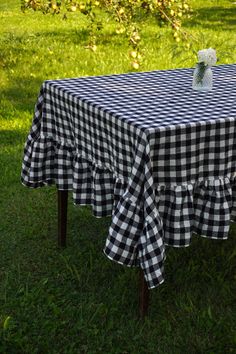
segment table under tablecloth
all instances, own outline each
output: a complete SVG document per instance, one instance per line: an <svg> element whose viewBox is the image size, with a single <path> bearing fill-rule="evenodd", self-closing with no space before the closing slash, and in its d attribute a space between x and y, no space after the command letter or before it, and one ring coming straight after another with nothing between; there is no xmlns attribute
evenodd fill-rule
<svg viewBox="0 0 236 354"><path fill-rule="evenodd" d="M164 281L165 245L179 247L189 245L193 233L206 237L217 239L227 239L230 223L236 216L236 65L222 65L213 68L214 76L214 86L212 91L206 92L193 91L191 87L193 69L182 69L44 81L42 85L37 102L32 126L25 145L21 179L24 185L34 188L55 184L59 190L72 190L75 204L92 205L94 215L98 217L111 215L111 224L103 252L112 260L128 266L138 266L143 269L149 288L155 287Z"/></svg>

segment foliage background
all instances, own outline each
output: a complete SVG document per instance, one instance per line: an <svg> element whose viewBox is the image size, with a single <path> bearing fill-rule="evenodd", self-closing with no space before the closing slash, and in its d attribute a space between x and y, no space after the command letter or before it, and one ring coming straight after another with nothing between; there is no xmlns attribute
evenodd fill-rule
<svg viewBox="0 0 236 354"><path fill-rule="evenodd" d="M191 353L213 354L232 353L236 352L235 315L235 258L235 226L231 228L228 241L213 241L194 237L191 246L186 249L169 249L165 266L166 272L166 283L151 292L151 310L147 319L142 323L137 316L138 299L136 270L116 265L103 256L102 251L110 219L96 219L91 216L90 207L75 207L69 202L68 247L64 250L58 250L56 242L56 188L29 190L20 185L21 162L24 143L31 123L34 106L40 86L45 79L126 72L130 71L127 42L115 32L116 24L104 15L104 29L95 52L85 48L89 35L84 17L73 13L63 22L60 17L31 13L23 14L20 10L20 2L16 0L1 0L0 8L0 253L0 353L37 353L142 354L155 353L174 354ZM143 29L142 41L144 56L141 70L151 70L195 66L197 50L211 46L217 50L219 63L236 63L236 6L232 0L192 0L194 17L182 24L195 38L187 50L185 42L177 46L170 29L159 27L151 20Z"/></svg>

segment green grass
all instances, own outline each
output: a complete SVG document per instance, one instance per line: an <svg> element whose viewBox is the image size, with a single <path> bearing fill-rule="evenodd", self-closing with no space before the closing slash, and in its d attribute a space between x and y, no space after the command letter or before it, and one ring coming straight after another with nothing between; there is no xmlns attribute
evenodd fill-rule
<svg viewBox="0 0 236 354"><path fill-rule="evenodd" d="M98 354L184 354L223 354L236 352L235 310L235 268L236 264L235 241L236 228L232 226L228 241L213 241L194 237L191 246L186 249L169 249L165 265L167 281L157 289L151 291L151 312L143 323L137 317L138 298L137 285L137 270L125 268L111 262L103 256L102 251L111 218L98 219L92 217L90 207L75 207L69 202L68 228L68 247L64 250L57 249L56 192L54 187L36 190L25 189L20 183L20 175L23 147L31 122L34 106L40 86L45 79L126 72L130 71L126 42L114 33L114 23L107 22L95 54L84 48L88 35L84 19L73 15L67 21L37 13L21 14L18 0L2 0L0 4L0 225L0 353ZM231 1L193 0L194 17L185 23L185 28L195 37L191 49L177 48L167 29L156 27L151 21L143 31L145 58L142 70L195 66L197 50L210 46L216 48L221 63L236 63L236 5Z"/></svg>

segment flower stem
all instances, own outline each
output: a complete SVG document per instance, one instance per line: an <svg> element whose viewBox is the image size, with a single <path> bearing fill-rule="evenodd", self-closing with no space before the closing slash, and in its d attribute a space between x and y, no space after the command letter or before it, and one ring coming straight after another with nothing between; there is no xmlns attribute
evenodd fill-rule
<svg viewBox="0 0 236 354"><path fill-rule="evenodd" d="M198 71L197 74L196 80L197 84L201 84L206 70L208 67L208 65L205 65L204 62L201 62L197 64Z"/></svg>

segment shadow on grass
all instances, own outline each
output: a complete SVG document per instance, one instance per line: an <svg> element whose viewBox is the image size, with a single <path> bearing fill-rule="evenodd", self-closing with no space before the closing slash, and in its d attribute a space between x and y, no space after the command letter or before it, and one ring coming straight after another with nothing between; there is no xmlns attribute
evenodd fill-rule
<svg viewBox="0 0 236 354"><path fill-rule="evenodd" d="M1 90L1 95L6 99L11 102L16 110L24 112L29 111L33 112L37 99L40 88L43 82L43 79L30 77L28 78L15 77L13 82L11 80L11 85L5 89Z"/></svg>
<svg viewBox="0 0 236 354"><path fill-rule="evenodd" d="M41 43L43 44L44 42L49 44L52 40L54 45L54 43L82 45L88 44L90 33L90 28L81 28L78 24L78 28L64 29L45 31L41 32L37 32L33 34L24 34L20 36L12 33L6 33L1 40L0 47L8 45L11 49L13 48L15 53L19 54L23 49L31 53L31 55L34 48L30 46L30 42L34 45ZM99 39L99 44L109 45L111 44L110 40L114 39L119 39L124 37L115 33L115 28L107 32L102 29L98 31L97 35Z"/></svg>
<svg viewBox="0 0 236 354"><path fill-rule="evenodd" d="M225 30L235 30L236 22L236 6L232 4L232 7L228 8L217 6L208 7L204 7L194 12L194 16L190 20L185 22L185 27L192 27L201 26L202 28L216 30L220 27Z"/></svg>
<svg viewBox="0 0 236 354"><path fill-rule="evenodd" d="M18 130L13 130L7 129L9 130L1 130L1 140L0 147L1 145L5 147L8 146L14 146L25 141L27 137L26 133L24 131ZM0 155L3 156L3 154Z"/></svg>
<svg viewBox="0 0 236 354"><path fill-rule="evenodd" d="M36 36L45 38L46 40L51 39L52 39L58 42L65 43L63 42L74 44L85 44L87 41L89 37L89 30L84 28L80 29L74 29L74 28L69 30L51 31L41 33L37 33Z"/></svg>
<svg viewBox="0 0 236 354"><path fill-rule="evenodd" d="M79 29L74 29L62 31L54 31L39 33L36 34L37 37L43 38L47 41L51 39L54 41L68 44L86 46L88 45L90 38L90 30L85 28L77 28ZM121 35L116 34L115 29L112 29L108 32L101 29L97 34L97 41L99 44L99 46L111 46L113 45L124 46L124 42L126 41L125 34Z"/></svg>

